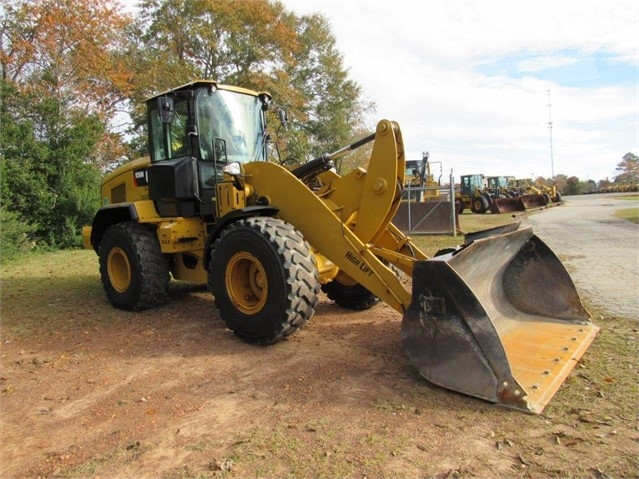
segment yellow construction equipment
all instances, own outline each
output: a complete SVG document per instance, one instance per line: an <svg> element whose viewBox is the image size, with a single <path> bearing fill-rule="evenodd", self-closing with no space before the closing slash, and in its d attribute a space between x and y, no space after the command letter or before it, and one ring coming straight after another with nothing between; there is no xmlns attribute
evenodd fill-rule
<svg viewBox="0 0 639 479"><path fill-rule="evenodd" d="M422 152L422 160L406 160L405 184L407 195L407 200L420 202L427 201L440 201L443 199L440 194L440 190L441 170L439 179L435 180L432 172L429 152Z"/></svg>
<svg viewBox="0 0 639 479"><path fill-rule="evenodd" d="M509 182L515 177L503 176L491 176L486 178L486 186L483 192L489 201L490 207L492 213L506 213L526 210L524 203L515 190L509 187Z"/></svg>
<svg viewBox="0 0 639 479"><path fill-rule="evenodd" d="M593 325L566 270L549 248L527 228L510 227L468 235L465 244L453 251L430 259L405 235L390 223L401 201L406 169L402 136L397 122L380 120L374 133L333 153L325 154L291 170L267 158L266 112L270 102L270 95L200 80L160 94L147 101L150 157L126 165L105 178L102 185L103 205L83 232L85 245L98 253L101 280L109 300L117 309L136 310L160 306L168 296L170 278L208 284L222 319L238 337L256 344L273 344L300 329L314 315L321 287L339 305L353 309L369 309L379 298L403 315L401 334L406 353L422 375L437 385L525 411L540 412L589 346L599 328ZM332 168L335 159L368 142L374 142L369 163L341 176ZM407 290L396 274L396 268L412 277L412 292Z"/></svg>
<svg viewBox="0 0 639 479"><path fill-rule="evenodd" d="M458 212L461 213L466 206L474 213L479 214L483 214L489 211L495 214L519 211L525 211L525 207L522 201L516 196L503 193L502 188L505 192L505 177L486 177L482 174L461 175L459 191L456 194L456 201L458 205Z"/></svg>
<svg viewBox="0 0 639 479"><path fill-rule="evenodd" d="M550 203L551 199L550 195L544 192L535 186L533 181L529 178L523 179L514 179L514 188L518 190L524 204L528 208L542 207L547 205Z"/></svg>

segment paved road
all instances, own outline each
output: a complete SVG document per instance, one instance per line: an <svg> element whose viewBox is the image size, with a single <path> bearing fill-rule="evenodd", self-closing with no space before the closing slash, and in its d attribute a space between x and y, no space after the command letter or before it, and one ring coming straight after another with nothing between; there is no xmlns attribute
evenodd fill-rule
<svg viewBox="0 0 639 479"><path fill-rule="evenodd" d="M524 223L532 226L535 233L561 258L571 275L582 297L587 301L603 308L608 314L639 319L639 225L614 217L614 211L619 209L639 207L639 201L625 200L618 194L567 196L564 205L544 210L527 218Z"/></svg>

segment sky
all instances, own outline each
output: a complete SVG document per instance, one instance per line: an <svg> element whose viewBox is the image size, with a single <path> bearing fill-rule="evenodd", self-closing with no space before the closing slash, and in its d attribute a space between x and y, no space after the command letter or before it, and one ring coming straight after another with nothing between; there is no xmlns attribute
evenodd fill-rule
<svg viewBox="0 0 639 479"><path fill-rule="evenodd" d="M476 1L436 0L282 0L287 9L299 14L322 13L328 20L350 78L361 86L364 99L376 103L376 110L369 117L371 132L380 119L396 120L401 127L407 159L418 159L428 150L435 177L442 173L445 183L452 172L457 180L461 174L482 173L487 176L546 177L562 174L588 180L612 179L618 172L614 169L628 151L639 156L639 2L634 0Z"/></svg>

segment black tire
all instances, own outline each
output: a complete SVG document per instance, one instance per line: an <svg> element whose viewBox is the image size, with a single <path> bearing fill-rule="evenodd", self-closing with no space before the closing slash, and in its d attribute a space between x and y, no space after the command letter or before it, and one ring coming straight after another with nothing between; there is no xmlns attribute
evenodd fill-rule
<svg viewBox="0 0 639 479"><path fill-rule="evenodd" d="M463 202L464 201L456 200L455 203L455 207L458 215L463 213L465 206Z"/></svg>
<svg viewBox="0 0 639 479"><path fill-rule="evenodd" d="M151 228L138 223L127 222L113 225L107 229L102 239L99 252L100 272L102 283L108 298L114 307L121 309L138 311L158 306L164 303L168 295L170 277L168 264L162 254L155 231Z"/></svg>
<svg viewBox="0 0 639 479"><path fill-rule="evenodd" d="M368 310L377 304L379 300L376 296L360 284L356 283L351 285L344 284L335 279L321 286L322 291L333 301L339 306L346 309L355 310Z"/></svg>
<svg viewBox="0 0 639 479"><path fill-rule="evenodd" d="M562 198L560 193L558 192L555 194L557 195L552 198L552 201L556 203L560 203L562 202Z"/></svg>
<svg viewBox="0 0 639 479"><path fill-rule="evenodd" d="M472 207L473 212L478 214L482 214L486 213L489 207L489 204L487 199L483 196L479 196L474 198L472 202L473 208Z"/></svg>
<svg viewBox="0 0 639 479"><path fill-rule="evenodd" d="M309 245L303 239L302 235L290 225L281 220L268 217L256 217L238 221L227 227L215 242L209 265L209 287L215 298L215 302L222 318L235 335L252 344L272 344L289 336L304 326L314 314L318 299L319 286L316 267Z"/></svg>

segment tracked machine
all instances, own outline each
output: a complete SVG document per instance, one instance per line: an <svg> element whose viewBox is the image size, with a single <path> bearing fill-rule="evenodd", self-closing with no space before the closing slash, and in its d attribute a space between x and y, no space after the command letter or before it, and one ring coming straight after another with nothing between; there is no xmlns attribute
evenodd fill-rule
<svg viewBox="0 0 639 479"><path fill-rule="evenodd" d="M406 168L400 126L392 121L380 120L374 133L335 152L323 155L292 169L267 158L266 111L271 100L268 94L201 80L164 92L147 101L150 156L125 165L102 180L102 204L91 225L83 229L85 246L97 252L101 279L108 298L117 309L138 310L161 306L169 293L170 278L208 284L222 319L237 336L253 344L272 344L291 335L313 317L321 289L341 307L367 310L381 299L402 315L401 336L406 353L421 375L434 384L499 404L531 412L541 412L597 334L567 272L556 256L529 228L508 227L467 236L466 244L431 259L390 222L400 204ZM341 176L332 169L333 161L352 149L373 142L369 164ZM412 291L407 290L397 274L397 268L412 278Z"/></svg>

